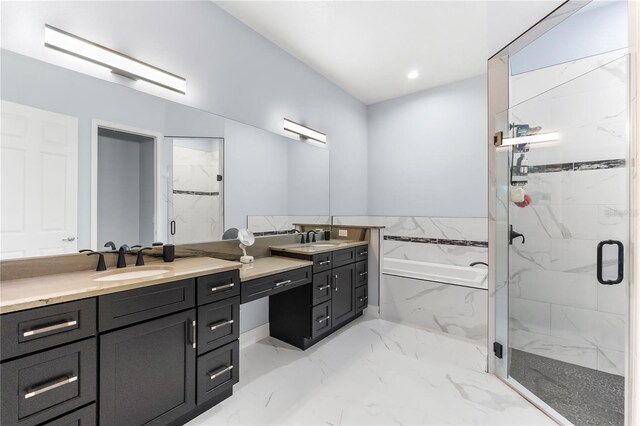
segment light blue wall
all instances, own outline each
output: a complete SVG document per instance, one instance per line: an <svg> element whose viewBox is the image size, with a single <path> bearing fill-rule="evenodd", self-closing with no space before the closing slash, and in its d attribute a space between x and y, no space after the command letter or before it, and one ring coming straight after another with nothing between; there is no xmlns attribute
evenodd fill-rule
<svg viewBox="0 0 640 426"><path fill-rule="evenodd" d="M369 215L406 216L467 217L487 217L487 113L486 76L482 75L462 81L369 106Z"/></svg>
<svg viewBox="0 0 640 426"><path fill-rule="evenodd" d="M628 32L627 1L594 1L583 8L543 35L514 55L510 58L511 73L514 75L606 52L623 48L628 46Z"/></svg>
<svg viewBox="0 0 640 426"><path fill-rule="evenodd" d="M282 119L287 117L327 132L331 152L331 204L333 214L365 214L367 206L367 130L365 105L310 68L246 26L211 2L206 1L39 2L2 2L1 41L3 48L94 75L261 128L284 135ZM187 95L179 95L163 89L113 76L108 71L44 47L43 30L45 22L102 43L187 78Z"/></svg>

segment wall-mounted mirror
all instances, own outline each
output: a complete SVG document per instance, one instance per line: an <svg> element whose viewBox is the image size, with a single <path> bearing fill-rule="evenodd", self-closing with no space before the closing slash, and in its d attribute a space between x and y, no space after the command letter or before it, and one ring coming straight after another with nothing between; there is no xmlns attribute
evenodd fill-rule
<svg viewBox="0 0 640 426"><path fill-rule="evenodd" d="M82 248L102 249L105 243L146 245L159 241L179 244L219 240L227 227L248 228L257 233L285 232L295 222L329 223L329 151L326 146L279 135L200 110L143 93L129 87L96 78L1 49L2 120L1 125L1 259L72 253Z"/></svg>

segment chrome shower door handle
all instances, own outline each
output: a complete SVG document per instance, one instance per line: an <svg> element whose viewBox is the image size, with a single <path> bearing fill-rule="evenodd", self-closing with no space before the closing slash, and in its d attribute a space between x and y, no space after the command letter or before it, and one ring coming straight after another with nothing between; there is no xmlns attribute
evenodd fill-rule
<svg viewBox="0 0 640 426"><path fill-rule="evenodd" d="M622 241L612 240L605 240L598 243L597 250L597 278L598 282L604 285L613 285L621 283L624 277L624 247ZM618 248L617 252L618 260L617 264L618 266L617 277L612 280L605 280L603 277L603 248L607 245L614 245Z"/></svg>

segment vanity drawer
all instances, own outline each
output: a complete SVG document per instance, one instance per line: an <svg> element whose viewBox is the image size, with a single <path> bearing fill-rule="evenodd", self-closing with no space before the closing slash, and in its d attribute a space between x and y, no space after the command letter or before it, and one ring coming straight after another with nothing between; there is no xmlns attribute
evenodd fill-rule
<svg viewBox="0 0 640 426"><path fill-rule="evenodd" d="M365 261L369 260L368 259L368 245L364 245L356 247L355 248L355 258L356 262Z"/></svg>
<svg viewBox="0 0 640 426"><path fill-rule="evenodd" d="M97 422L96 404L94 403L47 423L42 426L95 426Z"/></svg>
<svg viewBox="0 0 640 426"><path fill-rule="evenodd" d="M0 319L1 334L0 357L3 360L56 346L95 335L96 331L96 300L92 298L2 315Z"/></svg>
<svg viewBox="0 0 640 426"><path fill-rule="evenodd" d="M239 343L237 339L235 341L199 357L197 363L197 390L196 394L197 404L199 405L229 389L239 381Z"/></svg>
<svg viewBox="0 0 640 426"><path fill-rule="evenodd" d="M328 301L312 308L311 313L311 338L313 339L330 330L332 322L331 315L331 301Z"/></svg>
<svg viewBox="0 0 640 426"><path fill-rule="evenodd" d="M356 288L356 312L360 312L365 309L368 305L368 287L366 286L363 286Z"/></svg>
<svg viewBox="0 0 640 426"><path fill-rule="evenodd" d="M332 283L332 275L331 271L327 271L313 275L312 294L312 299L311 304L314 306L327 301L331 299Z"/></svg>
<svg viewBox="0 0 640 426"><path fill-rule="evenodd" d="M312 269L310 266L302 268L249 281L242 283L241 303L244 303L282 292L286 290L310 283L312 280Z"/></svg>
<svg viewBox="0 0 640 426"><path fill-rule="evenodd" d="M342 266L355 262L356 254L356 248L351 248L347 249L339 250L333 252L332 257L332 268L336 268Z"/></svg>
<svg viewBox="0 0 640 426"><path fill-rule="evenodd" d="M312 256L313 266L313 274L317 273L330 270L332 267L332 252L327 252L325 253L317 254Z"/></svg>
<svg viewBox="0 0 640 426"><path fill-rule="evenodd" d="M239 323L240 297L232 298L199 307L197 315L197 350L198 354L202 354L223 345L231 342L239 338Z"/></svg>
<svg viewBox="0 0 640 426"><path fill-rule="evenodd" d="M239 270L234 270L232 271L224 272L197 278L197 301L198 305L209 303L240 295L240 285Z"/></svg>
<svg viewBox="0 0 640 426"><path fill-rule="evenodd" d="M98 326L100 331L105 331L191 308L195 306L195 279L187 279L164 284L160 284L142 288L105 295L98 298L99 316Z"/></svg>
<svg viewBox="0 0 640 426"><path fill-rule="evenodd" d="M368 282L368 262L366 261L363 261L356 263L356 287L362 286L367 284Z"/></svg>
<svg viewBox="0 0 640 426"><path fill-rule="evenodd" d="M8 362L1 365L2 381L2 404L1 423L7 425L37 425L95 400L97 384L96 338L91 338L86 340Z"/></svg>

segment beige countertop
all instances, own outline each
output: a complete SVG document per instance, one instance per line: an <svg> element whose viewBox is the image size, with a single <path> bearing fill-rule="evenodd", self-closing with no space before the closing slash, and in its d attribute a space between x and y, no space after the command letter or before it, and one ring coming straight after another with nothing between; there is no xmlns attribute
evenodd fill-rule
<svg viewBox="0 0 640 426"><path fill-rule="evenodd" d="M127 290L210 274L222 272L240 268L241 263L206 257L197 258L181 258L169 263L150 263L146 266L117 269L112 269L104 272L84 271L4 281L0 281L0 314L102 295ZM113 281L96 281L96 279L119 273L141 271L155 269L166 269L165 273L148 277L133 278Z"/></svg>
<svg viewBox="0 0 640 426"><path fill-rule="evenodd" d="M251 264L244 264L240 269L240 276L241 282L247 281L279 273L314 265L313 262L305 260L290 258L279 256L269 256L271 257L258 258Z"/></svg>
<svg viewBox="0 0 640 426"><path fill-rule="evenodd" d="M368 241L356 241L334 240L322 240L315 243L301 244L291 244L287 245L271 246L270 249L273 250L298 254L311 255L345 249L364 245L368 245Z"/></svg>

